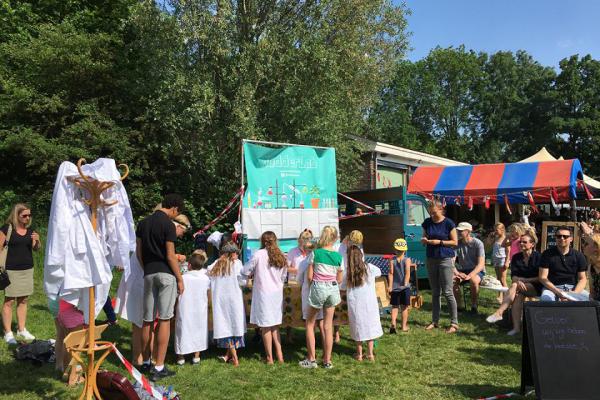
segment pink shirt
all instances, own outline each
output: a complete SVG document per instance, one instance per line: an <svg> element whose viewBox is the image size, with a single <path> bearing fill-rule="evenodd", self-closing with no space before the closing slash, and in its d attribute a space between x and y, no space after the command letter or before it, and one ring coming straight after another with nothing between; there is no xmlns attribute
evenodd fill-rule
<svg viewBox="0 0 600 400"><path fill-rule="evenodd" d="M512 260L512 257L516 254L520 253L521 251L520 242L520 238L517 238L511 242L510 248L510 252L509 259Z"/></svg>
<svg viewBox="0 0 600 400"><path fill-rule="evenodd" d="M243 274L247 276L253 275L253 290L261 291L266 293L282 291L284 282L287 275L287 267L279 268L273 267L269 265L268 253L266 249L262 249L257 251L253 254L251 260L243 267Z"/></svg>

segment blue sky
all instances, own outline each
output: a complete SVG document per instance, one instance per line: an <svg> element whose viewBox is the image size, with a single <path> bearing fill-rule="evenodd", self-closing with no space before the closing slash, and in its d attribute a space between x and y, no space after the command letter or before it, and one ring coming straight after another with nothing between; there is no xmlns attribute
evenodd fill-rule
<svg viewBox="0 0 600 400"><path fill-rule="evenodd" d="M589 54L596 59L600 59L600 1L592 0L406 0L407 7L412 10L412 15L408 16L408 30L413 33L409 40L413 50L408 53L409 60L417 60L422 58L438 45L442 47L465 45L467 49L491 53L502 50L525 50L543 65L558 67L559 60L574 54L584 55Z"/></svg>

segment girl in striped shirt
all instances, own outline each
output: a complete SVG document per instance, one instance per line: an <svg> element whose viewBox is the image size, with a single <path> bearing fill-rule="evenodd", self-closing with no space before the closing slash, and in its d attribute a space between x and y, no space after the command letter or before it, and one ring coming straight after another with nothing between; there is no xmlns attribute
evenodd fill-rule
<svg viewBox="0 0 600 400"><path fill-rule="evenodd" d="M317 368L314 331L317 314L322 308L323 311L323 334L324 338L323 361L323 368L332 369L331 358L333 343L333 319L335 308L341 301L339 289L343 273L342 256L332 248L334 244L338 239L338 233L336 228L331 226L325 226L319 239L319 248L313 251L310 257L308 271L307 270L308 279L311 283L308 300L310 309L306 324L307 358L299 363L302 368Z"/></svg>

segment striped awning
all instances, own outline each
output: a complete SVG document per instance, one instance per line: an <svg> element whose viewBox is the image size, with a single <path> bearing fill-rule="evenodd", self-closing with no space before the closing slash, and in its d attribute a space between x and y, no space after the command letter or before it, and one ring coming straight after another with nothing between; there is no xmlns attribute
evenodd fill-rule
<svg viewBox="0 0 600 400"><path fill-rule="evenodd" d="M504 202L525 204L530 202L530 194L536 203L548 203L553 195L556 202L565 202L576 198L577 186L583 178L583 173L581 165L578 159L537 162L469 165L463 166L424 166L418 168L410 179L407 192L422 195L429 198L439 197L448 201L458 201L462 202L471 201L475 204L480 204L488 200L492 202Z"/></svg>

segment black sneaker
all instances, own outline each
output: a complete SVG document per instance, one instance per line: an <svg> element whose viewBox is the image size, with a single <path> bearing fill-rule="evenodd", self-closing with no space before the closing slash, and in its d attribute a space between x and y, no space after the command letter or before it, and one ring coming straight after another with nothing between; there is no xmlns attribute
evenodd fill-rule
<svg viewBox="0 0 600 400"><path fill-rule="evenodd" d="M478 310L477 306L472 306L471 309L471 314L478 314Z"/></svg>
<svg viewBox="0 0 600 400"><path fill-rule="evenodd" d="M142 374L146 374L150 372L152 368L152 365L143 363L143 364L136 366L136 369L142 373Z"/></svg>
<svg viewBox="0 0 600 400"><path fill-rule="evenodd" d="M395 326L391 326L389 332L391 334L395 334L397 333L396 328Z"/></svg>
<svg viewBox="0 0 600 400"><path fill-rule="evenodd" d="M169 377L175 375L175 372L168 370L166 366L165 365L161 371L156 370L154 367L150 373L150 380L154 382L163 378Z"/></svg>

